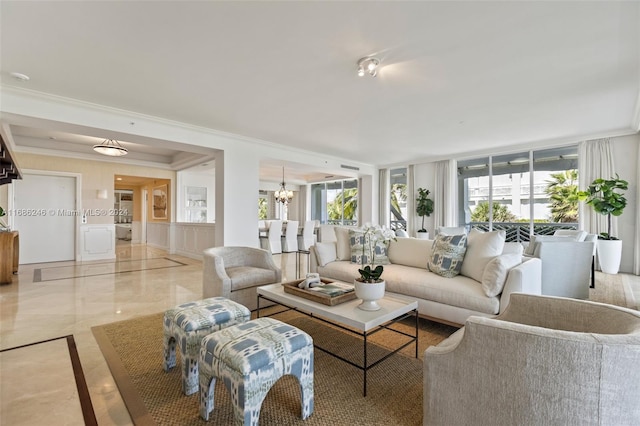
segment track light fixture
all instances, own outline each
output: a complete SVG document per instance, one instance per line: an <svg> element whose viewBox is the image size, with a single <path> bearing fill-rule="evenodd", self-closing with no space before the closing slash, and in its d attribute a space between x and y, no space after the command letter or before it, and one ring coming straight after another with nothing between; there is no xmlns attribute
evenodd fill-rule
<svg viewBox="0 0 640 426"><path fill-rule="evenodd" d="M367 73L373 77L377 76L377 69L380 63L380 60L374 57L365 57L358 60L357 65L358 66L357 70L358 76L362 77Z"/></svg>

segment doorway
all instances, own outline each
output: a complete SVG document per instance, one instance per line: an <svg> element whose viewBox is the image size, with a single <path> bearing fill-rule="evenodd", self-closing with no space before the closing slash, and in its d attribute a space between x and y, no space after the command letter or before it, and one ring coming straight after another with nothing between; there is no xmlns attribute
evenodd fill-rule
<svg viewBox="0 0 640 426"><path fill-rule="evenodd" d="M14 180L13 185L13 207L11 212L13 228L19 232L20 244L20 263L25 264L75 260L76 248L76 230L79 213L76 200L78 181L79 177L71 175L56 175L33 173L24 173L22 180Z"/></svg>

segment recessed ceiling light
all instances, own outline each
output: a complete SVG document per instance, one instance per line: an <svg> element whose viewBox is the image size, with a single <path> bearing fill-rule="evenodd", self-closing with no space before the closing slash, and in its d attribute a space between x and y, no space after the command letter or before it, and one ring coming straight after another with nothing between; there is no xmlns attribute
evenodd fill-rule
<svg viewBox="0 0 640 426"><path fill-rule="evenodd" d="M21 81L29 81L30 79L30 77L28 75L16 72L11 72L10 75L15 78Z"/></svg>
<svg viewBox="0 0 640 426"><path fill-rule="evenodd" d="M117 177L116 179L117 181L121 181L124 180L120 177Z"/></svg>

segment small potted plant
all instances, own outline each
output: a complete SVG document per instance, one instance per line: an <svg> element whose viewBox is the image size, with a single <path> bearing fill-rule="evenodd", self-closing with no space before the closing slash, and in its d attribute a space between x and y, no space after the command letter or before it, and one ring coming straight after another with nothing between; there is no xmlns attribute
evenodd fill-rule
<svg viewBox="0 0 640 426"><path fill-rule="evenodd" d="M376 300L380 300L384 296L385 286L385 282L381 277L384 269L382 265L375 265L375 258L377 253L380 249L380 242L387 248L391 240L395 240L395 234L389 229L384 229L378 226L367 225L362 230L362 235L358 238L362 238L362 253L361 262L362 268L358 269L361 277L354 279L354 288L357 297L364 301L358 307L363 310L372 311L381 309ZM364 265L365 261L369 264Z"/></svg>
<svg viewBox="0 0 640 426"><path fill-rule="evenodd" d="M619 178L617 173L615 178L605 179L599 178L594 180L585 191L578 192L578 198L583 201L592 206L595 212L607 216L607 232L599 234L597 245L598 257L602 272L612 274L616 274L619 269L621 259L622 243L619 239L611 234L612 220L612 216L620 216L626 206L627 201L621 192L628 189L628 182Z"/></svg>
<svg viewBox="0 0 640 426"><path fill-rule="evenodd" d="M428 217L432 214L434 209L434 204L432 199L428 198L430 191L424 188L418 188L418 195L416 199L416 211L418 216L422 217L422 221L421 228L417 232L416 237L422 239L429 239L429 234L424 225L424 218Z"/></svg>

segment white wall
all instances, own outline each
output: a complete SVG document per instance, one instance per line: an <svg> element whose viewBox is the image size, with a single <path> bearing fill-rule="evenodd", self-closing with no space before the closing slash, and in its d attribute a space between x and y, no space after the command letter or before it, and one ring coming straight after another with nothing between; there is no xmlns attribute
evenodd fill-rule
<svg viewBox="0 0 640 426"><path fill-rule="evenodd" d="M215 193L216 217L216 245L241 245L258 246L256 215L260 160L277 158L314 167L322 167L323 171L332 171L336 173L346 173L341 167L345 160L338 158L278 145L263 141L223 134L214 130L171 121L136 113L18 89L2 87L0 93L2 100L0 108L4 122L17 123L27 120L45 120L52 129L73 133L92 134L107 133L118 139L145 144L155 143L160 145L170 143L179 149L180 144L218 150L222 153L216 157ZM350 161L349 164L360 169L360 175L373 174L376 168L371 165ZM363 210L373 210L373 205L362 205Z"/></svg>

